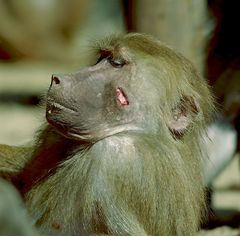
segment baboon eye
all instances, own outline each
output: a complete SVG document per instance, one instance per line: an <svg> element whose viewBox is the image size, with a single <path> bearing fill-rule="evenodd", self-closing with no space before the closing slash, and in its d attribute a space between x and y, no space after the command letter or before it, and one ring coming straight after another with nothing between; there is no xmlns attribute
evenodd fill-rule
<svg viewBox="0 0 240 236"><path fill-rule="evenodd" d="M107 50L100 50L100 56L97 61L96 64L97 64L104 59L108 59L112 58L112 52Z"/></svg>
<svg viewBox="0 0 240 236"><path fill-rule="evenodd" d="M115 58L110 58L108 59L110 64L114 67L116 68L120 68L124 66L126 63L126 61L121 57L117 57Z"/></svg>
<svg viewBox="0 0 240 236"><path fill-rule="evenodd" d="M100 52L100 56L97 61L96 64L97 64L104 59L107 59L110 64L114 67L116 68L120 68L124 66L126 64L126 60L124 59L120 56L116 56L114 57L111 51L107 50L101 50Z"/></svg>
<svg viewBox="0 0 240 236"><path fill-rule="evenodd" d="M96 61L95 65L99 63L99 62L103 60L103 57L101 56L97 59L97 63Z"/></svg>

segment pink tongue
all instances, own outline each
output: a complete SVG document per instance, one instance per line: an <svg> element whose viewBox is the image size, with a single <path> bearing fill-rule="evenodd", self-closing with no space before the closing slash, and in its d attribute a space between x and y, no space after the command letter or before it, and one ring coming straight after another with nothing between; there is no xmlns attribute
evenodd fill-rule
<svg viewBox="0 0 240 236"><path fill-rule="evenodd" d="M116 94L118 102L122 105L120 106L128 106L129 104L128 100L127 100L126 96L122 90L121 88L117 88L116 90Z"/></svg>

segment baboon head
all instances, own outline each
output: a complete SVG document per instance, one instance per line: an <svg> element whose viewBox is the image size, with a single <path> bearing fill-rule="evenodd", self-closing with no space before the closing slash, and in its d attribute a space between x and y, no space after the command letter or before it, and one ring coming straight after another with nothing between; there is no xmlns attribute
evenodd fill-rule
<svg viewBox="0 0 240 236"><path fill-rule="evenodd" d="M199 77L189 61L182 56L160 42L148 36L137 34L129 34L123 37L111 37L100 42L96 50L96 63L75 73L67 74L53 74L47 98L47 121L63 135L71 139L94 141L121 132L134 131L154 134L164 132L177 138L181 137L194 126L203 123L207 108L211 109L211 99L204 80Z"/></svg>

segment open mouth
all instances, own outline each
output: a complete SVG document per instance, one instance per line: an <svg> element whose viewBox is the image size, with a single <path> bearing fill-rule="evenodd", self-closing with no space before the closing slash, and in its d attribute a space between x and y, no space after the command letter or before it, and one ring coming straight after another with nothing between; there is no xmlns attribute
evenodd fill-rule
<svg viewBox="0 0 240 236"><path fill-rule="evenodd" d="M53 113L59 113L63 111L72 113L76 113L77 111L71 108L69 108L65 106L55 102L48 102L47 105L47 114L49 114L49 115Z"/></svg>

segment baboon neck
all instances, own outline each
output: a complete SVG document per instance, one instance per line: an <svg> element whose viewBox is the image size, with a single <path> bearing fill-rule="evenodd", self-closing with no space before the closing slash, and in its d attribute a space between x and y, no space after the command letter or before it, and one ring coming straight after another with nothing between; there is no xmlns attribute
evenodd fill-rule
<svg viewBox="0 0 240 236"><path fill-rule="evenodd" d="M44 130L40 135L38 139L36 144L36 148L32 155L31 159L24 169L17 175L13 177L12 181L22 194L23 195L29 191L34 185L53 174L54 174L59 165L79 152L83 152L87 149L89 145L88 143L72 140L66 138L53 131L49 133L49 130Z"/></svg>

